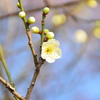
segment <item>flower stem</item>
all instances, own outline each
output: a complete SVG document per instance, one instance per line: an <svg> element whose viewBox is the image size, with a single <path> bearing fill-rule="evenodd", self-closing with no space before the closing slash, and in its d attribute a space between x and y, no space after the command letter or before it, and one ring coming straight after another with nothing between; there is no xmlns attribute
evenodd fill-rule
<svg viewBox="0 0 100 100"><path fill-rule="evenodd" d="M29 27L29 26L26 22L26 17L25 17L21 19L23 20L26 30L27 29L28 31ZM24 11L23 5L22 4L22 0L18 0L18 1L20 5L20 10L23 11Z"/></svg>
<svg viewBox="0 0 100 100"><path fill-rule="evenodd" d="M44 13L42 14L42 18L41 25L42 23L42 28L41 41L41 47L44 40L44 32L45 20L46 15Z"/></svg>

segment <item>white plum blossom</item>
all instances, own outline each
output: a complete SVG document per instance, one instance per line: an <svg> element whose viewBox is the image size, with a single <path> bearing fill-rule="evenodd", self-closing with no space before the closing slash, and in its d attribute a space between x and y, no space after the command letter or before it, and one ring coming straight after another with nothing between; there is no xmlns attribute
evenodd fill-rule
<svg viewBox="0 0 100 100"><path fill-rule="evenodd" d="M42 47L41 57L47 61L48 63L52 63L56 60L54 59L57 59L62 57L62 52L60 48L59 49L60 44L59 41L55 40L56 39L52 39L46 42L43 42Z"/></svg>

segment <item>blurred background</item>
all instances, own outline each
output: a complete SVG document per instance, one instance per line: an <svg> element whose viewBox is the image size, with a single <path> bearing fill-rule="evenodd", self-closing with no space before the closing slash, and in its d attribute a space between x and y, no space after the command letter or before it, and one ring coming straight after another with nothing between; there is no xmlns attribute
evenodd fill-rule
<svg viewBox="0 0 100 100"><path fill-rule="evenodd" d="M42 9L46 6L50 7L51 12L47 15L45 28L55 33L55 38L61 43L60 47L62 50L63 54L62 58L57 60L51 64L45 62L41 69L41 71L36 82L36 84L32 93L30 100L100 100L100 0L22 0L25 10L27 14L27 18L33 15L36 19L36 23L30 25L30 29L33 26L38 26L41 30L41 23ZM26 37L24 25L22 21L18 16L19 10L16 6L18 0L0 0L0 44L2 44L4 53L5 54L5 58L13 79L15 83L17 90L21 95L25 96L33 75L35 69L32 56L28 44L27 35ZM12 95L0 82L0 100L14 100ZM40 36L35 34L32 34L34 46L36 51L39 52ZM5 71L1 62L0 63L0 74L4 79L8 81Z"/></svg>

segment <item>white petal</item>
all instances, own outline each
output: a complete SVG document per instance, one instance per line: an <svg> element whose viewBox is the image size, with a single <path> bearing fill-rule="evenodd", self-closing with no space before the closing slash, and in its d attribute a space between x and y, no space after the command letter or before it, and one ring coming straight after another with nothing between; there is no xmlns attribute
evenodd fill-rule
<svg viewBox="0 0 100 100"><path fill-rule="evenodd" d="M48 42L43 42L42 47L46 47L51 44Z"/></svg>
<svg viewBox="0 0 100 100"><path fill-rule="evenodd" d="M59 47L60 46L60 42L54 39L52 39L47 42L43 42L43 43L42 47L49 46L54 46Z"/></svg>
<svg viewBox="0 0 100 100"><path fill-rule="evenodd" d="M41 56L44 60L45 59L49 56L44 52L42 52Z"/></svg>
<svg viewBox="0 0 100 100"><path fill-rule="evenodd" d="M60 44L59 41L58 41L54 39L49 40L51 41L45 42L43 43L42 48L41 57L47 61L47 62L52 63L56 60L55 59L61 58L62 54L62 52L60 48L59 47ZM51 52L49 53L47 53L47 49L50 48L51 50Z"/></svg>
<svg viewBox="0 0 100 100"><path fill-rule="evenodd" d="M50 40L53 44L59 47L60 46L60 42L57 40L53 39L51 40Z"/></svg>
<svg viewBox="0 0 100 100"><path fill-rule="evenodd" d="M62 52L60 48L57 48L55 52L56 52L56 54L58 57L59 58L63 57L62 56Z"/></svg>
<svg viewBox="0 0 100 100"><path fill-rule="evenodd" d="M47 57L46 60L48 63L52 63L55 62L55 59L50 57Z"/></svg>

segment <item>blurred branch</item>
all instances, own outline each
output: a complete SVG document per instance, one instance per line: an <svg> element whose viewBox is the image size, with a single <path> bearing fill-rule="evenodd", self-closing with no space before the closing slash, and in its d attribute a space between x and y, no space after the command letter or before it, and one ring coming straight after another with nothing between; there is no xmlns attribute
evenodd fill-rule
<svg viewBox="0 0 100 100"><path fill-rule="evenodd" d="M87 20L89 19L84 19L71 14L70 13L71 16L75 21L82 22L90 23L100 20L100 19L91 19Z"/></svg>
<svg viewBox="0 0 100 100"><path fill-rule="evenodd" d="M0 44L0 59L3 65L7 75L10 83L11 83L12 86L14 86L14 84L12 80L11 75L9 71L8 67L4 58L3 49L2 51L2 46Z"/></svg>
<svg viewBox="0 0 100 100"><path fill-rule="evenodd" d="M73 1L69 2L59 5L53 5L55 6L48 4L50 3L46 0L44 0L44 1L46 5L47 6L54 9L57 8L66 7L70 7L75 6L79 4L87 1L87 0ZM88 23L93 22L99 20L100 20L100 19L83 19L71 14L71 11L67 11L72 18L77 21L81 21L90 22ZM0 20L1 20L8 17L12 17L18 15L19 12L13 12L15 13L11 13L6 15L0 16ZM45 7L41 7L37 8L24 11L28 13L35 11L33 12L39 11ZM100 0L96 0L99 2L100 2Z"/></svg>
<svg viewBox="0 0 100 100"><path fill-rule="evenodd" d="M14 88L5 80L0 76L0 81L11 93L19 99L21 100L25 100L23 96L22 96L17 92L15 90L15 88Z"/></svg>
<svg viewBox="0 0 100 100"><path fill-rule="evenodd" d="M72 61L74 62L72 62L67 65L67 69L68 71L72 69L82 58L88 47L88 45L90 42L92 38L92 34L89 34L87 42L80 48L78 52L77 57L75 55L75 59L74 57Z"/></svg>
<svg viewBox="0 0 100 100"><path fill-rule="evenodd" d="M50 7L50 5L48 1L49 0L44 0L45 3L47 7Z"/></svg>
<svg viewBox="0 0 100 100"><path fill-rule="evenodd" d="M84 0L78 3L79 5L77 5L74 7L69 11L65 9L64 10L65 7L66 6L61 6L63 7L64 11L64 12L67 17L70 16L72 17L74 21L79 21L89 23L94 22L100 20L100 18L98 19L86 19L78 17L77 16L72 14L72 13L81 3L84 3L88 0ZM100 0L96 0L99 2L100 2Z"/></svg>
<svg viewBox="0 0 100 100"><path fill-rule="evenodd" d="M54 9L56 8L67 7L71 7L79 4L83 2L86 2L88 0L74 1L73 1L59 5L57 5L51 6L47 0L44 0L44 1L46 5L47 6ZM100 19L88 19L90 20L86 19L83 19L71 14L71 12L67 11L72 18L77 21L82 21L83 23L83 21L87 22L91 23L89 22L94 22L98 20L100 20ZM4 19L5 18L14 16L18 15L19 12L13 12L15 13L11 13L6 15L0 16L0 20ZM24 11L28 13L35 11L33 12L39 11L45 7L41 7L37 8ZM100 0L96 0L99 2L100 2Z"/></svg>
<svg viewBox="0 0 100 100"><path fill-rule="evenodd" d="M54 8L61 8L63 6L69 7L77 5L81 2L86 1L88 0L75 1L70 2L59 5L57 5L51 6L49 3L49 6L47 0L45 0L45 4L46 3L48 7L56 9ZM4 19L5 18L18 15L19 11L12 13L6 15L0 16L0 20ZM45 7L41 7L37 8L24 11L28 13L35 11L33 12L39 11Z"/></svg>
<svg viewBox="0 0 100 100"><path fill-rule="evenodd" d="M0 59L2 63L8 77L10 83L13 88L15 89L15 85L13 81L10 73L8 67L4 58L4 55L1 44L0 47ZM14 98L17 100L18 100L15 96Z"/></svg>

